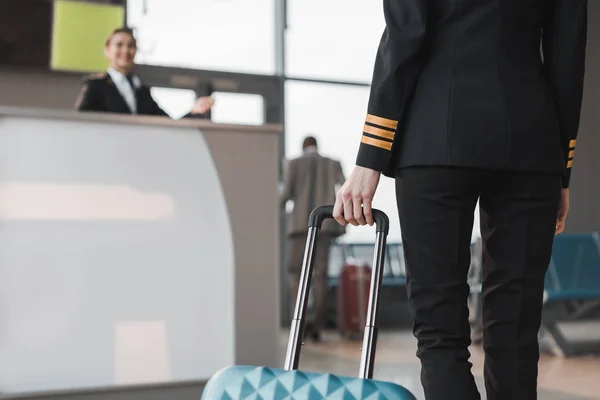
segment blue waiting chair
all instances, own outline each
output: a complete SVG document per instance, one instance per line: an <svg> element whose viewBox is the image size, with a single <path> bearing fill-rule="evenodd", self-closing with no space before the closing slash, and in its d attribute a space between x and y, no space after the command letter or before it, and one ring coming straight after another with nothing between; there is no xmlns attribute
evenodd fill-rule
<svg viewBox="0 0 600 400"><path fill-rule="evenodd" d="M552 259L545 278L544 310L541 333L543 338L547 341L553 354L562 357L568 357L582 352L598 350L600 341L576 344L568 340L558 325L560 321L581 319L600 306L600 235L595 232L586 234L564 234L556 236L554 240Z"/></svg>
<svg viewBox="0 0 600 400"><path fill-rule="evenodd" d="M591 312L600 308L600 236L597 232L586 234L561 234L554 238L552 258L545 278L544 293L544 307L540 332L541 344L547 344L551 353L560 357L568 357L580 353L597 351L600 342L575 343L567 338L559 327L559 323L565 321L576 321L586 316ZM472 302L471 306L473 330L478 331L482 330L481 308L481 241L473 249L472 267L469 276ZM481 340L481 335L476 335L475 343Z"/></svg>

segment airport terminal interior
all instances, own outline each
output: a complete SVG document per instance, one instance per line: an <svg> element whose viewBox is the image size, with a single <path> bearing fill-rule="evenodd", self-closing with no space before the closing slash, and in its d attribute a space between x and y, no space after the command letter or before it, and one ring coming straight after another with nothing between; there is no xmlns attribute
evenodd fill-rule
<svg viewBox="0 0 600 400"><path fill-rule="evenodd" d="M290 161L302 155L306 137L316 137L319 153L338 162L346 179L354 167L364 125L374 61L385 22L381 0L0 0L0 399L97 400L200 400L209 378L225 368L238 365L284 368L289 337L294 334L295 293L288 277L288 260L294 248L288 234L296 204L283 198ZM545 280L538 383L540 400L600 400L600 206L600 0L589 0L586 77L576 159L571 180L571 205L565 231L554 239L552 257ZM385 243L376 243L376 227L349 227L333 240L327 254L322 334L305 333L298 370L359 377L368 294L359 290L358 298L344 304L346 281L342 278L348 264L361 271L354 283L376 274L376 259L382 262L377 321L379 329L373 378L402 385L420 400L424 398L406 288L406 270L393 179L383 178L372 203L391 220ZM477 207L471 245L469 316L471 328L471 362L477 385L485 399L481 303L482 241ZM314 284L307 299L308 315L313 315L316 299ZM118 72L122 62L129 62L135 75Z"/></svg>

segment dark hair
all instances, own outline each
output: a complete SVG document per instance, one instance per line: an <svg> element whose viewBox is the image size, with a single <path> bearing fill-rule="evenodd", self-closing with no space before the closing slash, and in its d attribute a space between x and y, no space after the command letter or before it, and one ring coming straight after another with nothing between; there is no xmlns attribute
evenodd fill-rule
<svg viewBox="0 0 600 400"><path fill-rule="evenodd" d="M121 33L124 33L130 35L133 40L134 44L134 46L137 46L137 42L134 33L133 29L126 27L122 27L114 30L111 33L108 37L105 43L105 46L108 46L114 35Z"/></svg>
<svg viewBox="0 0 600 400"><path fill-rule="evenodd" d="M317 140L315 137L311 136L307 136L304 140L303 143L303 147L301 148L305 149L308 147L312 146L317 147Z"/></svg>

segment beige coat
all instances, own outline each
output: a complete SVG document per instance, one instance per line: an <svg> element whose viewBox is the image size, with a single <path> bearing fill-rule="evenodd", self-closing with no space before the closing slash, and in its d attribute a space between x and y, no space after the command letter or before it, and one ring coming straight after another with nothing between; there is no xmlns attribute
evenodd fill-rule
<svg viewBox="0 0 600 400"><path fill-rule="evenodd" d="M333 205L335 201L336 189L344 183L345 179L340 162L320 155L315 151L306 151L303 156L289 161L284 169L285 177L283 191L280 198L282 207L291 199L294 203L293 210L287 219L287 235L300 234L306 234L308 229L308 222L311 205L310 198L312 167L316 167L314 191L313 208L323 205ZM345 228L331 219L324 222L321 231L323 233L338 236L345 233Z"/></svg>

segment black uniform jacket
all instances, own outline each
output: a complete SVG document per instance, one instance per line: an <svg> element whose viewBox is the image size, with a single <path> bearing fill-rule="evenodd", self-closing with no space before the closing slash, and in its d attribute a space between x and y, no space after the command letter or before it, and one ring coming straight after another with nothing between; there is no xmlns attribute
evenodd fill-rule
<svg viewBox="0 0 600 400"><path fill-rule="evenodd" d="M587 0L384 0L385 29L379 47L375 63L366 120L356 164L378 170L391 177L398 168L429 165L503 169L563 174L563 187L568 187L579 124L584 79L587 30Z"/></svg>
<svg viewBox="0 0 600 400"><path fill-rule="evenodd" d="M108 73L91 74L84 78L82 88L76 103L76 109L82 111L90 111L131 114L132 112ZM166 112L159 107L152 97L149 87L143 85L135 91L137 112L138 115L145 115L168 116ZM206 116L194 115L189 113L183 117L207 118Z"/></svg>

